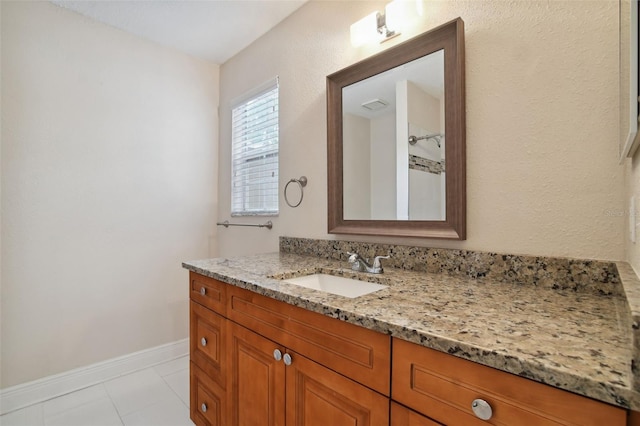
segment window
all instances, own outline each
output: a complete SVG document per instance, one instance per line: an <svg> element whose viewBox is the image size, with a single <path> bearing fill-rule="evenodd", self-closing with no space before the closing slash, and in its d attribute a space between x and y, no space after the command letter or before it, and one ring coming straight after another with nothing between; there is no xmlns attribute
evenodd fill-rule
<svg viewBox="0 0 640 426"><path fill-rule="evenodd" d="M278 79L272 82L241 102L237 103L232 112L232 175L231 216L262 215L278 215L278 168L279 136L278 113Z"/></svg>

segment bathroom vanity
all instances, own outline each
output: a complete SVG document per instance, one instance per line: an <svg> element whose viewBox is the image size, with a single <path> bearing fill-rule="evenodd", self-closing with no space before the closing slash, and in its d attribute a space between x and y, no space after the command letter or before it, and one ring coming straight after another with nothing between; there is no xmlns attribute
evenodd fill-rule
<svg viewBox="0 0 640 426"><path fill-rule="evenodd" d="M634 425L628 414L640 408L631 368L633 356L632 316L618 276L609 275L610 264L589 261L576 270L576 276L530 286L512 274L512 280L500 279L496 270L478 278L445 270L435 273L418 270L417 263L431 264L417 248L409 260L398 246L384 246L398 254L386 263L384 275L353 272L341 252L345 246L368 253L371 244L284 239L279 253L233 258L186 262L182 265L190 271L191 419L198 425L484 425ZM287 278L321 273L377 283L387 287L363 296L350 298L291 284ZM545 268L561 276L563 272L549 258ZM586 272L596 278L592 286L577 275ZM331 252L310 254L320 246ZM467 258L470 253L457 251L457 258Z"/></svg>

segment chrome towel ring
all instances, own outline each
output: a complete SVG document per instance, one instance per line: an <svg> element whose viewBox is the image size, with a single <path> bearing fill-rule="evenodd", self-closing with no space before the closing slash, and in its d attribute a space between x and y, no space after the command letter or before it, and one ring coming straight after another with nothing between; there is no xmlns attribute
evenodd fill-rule
<svg viewBox="0 0 640 426"><path fill-rule="evenodd" d="M294 208L299 206L303 200L304 192L303 188L307 185L307 178L304 176L302 176L298 179L290 179L285 186L284 191L284 195L285 201L289 206ZM287 196L287 191L289 184L293 183L293 182L297 183L300 188L300 199L296 204L292 204L289 200Z"/></svg>

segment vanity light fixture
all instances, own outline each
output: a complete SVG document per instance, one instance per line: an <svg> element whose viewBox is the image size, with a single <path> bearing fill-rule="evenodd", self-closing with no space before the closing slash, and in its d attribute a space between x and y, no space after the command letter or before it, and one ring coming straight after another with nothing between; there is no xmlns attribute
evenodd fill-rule
<svg viewBox="0 0 640 426"><path fill-rule="evenodd" d="M386 5L384 13L374 12L368 15L350 26L351 43L354 48L375 41L382 43L401 34L401 30L407 21L411 21L417 16L422 16L423 12L423 0L394 0Z"/></svg>

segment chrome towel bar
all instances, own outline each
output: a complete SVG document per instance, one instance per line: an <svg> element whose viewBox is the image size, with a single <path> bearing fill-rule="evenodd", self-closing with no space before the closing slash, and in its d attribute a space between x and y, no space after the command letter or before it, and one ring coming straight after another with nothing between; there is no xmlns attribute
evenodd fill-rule
<svg viewBox="0 0 640 426"><path fill-rule="evenodd" d="M271 229L272 229L273 225L271 221L267 221L266 223L262 224L248 224L228 223L230 222L226 220L223 222L217 222L218 227L219 226L225 226L223 227L227 228L230 226L234 226L255 227Z"/></svg>

